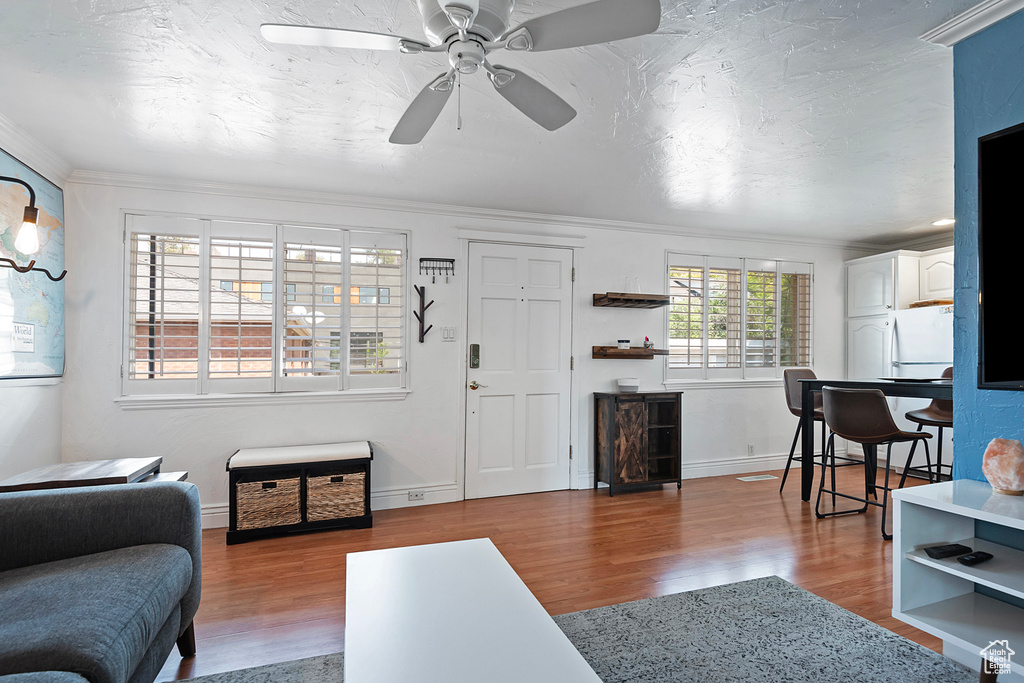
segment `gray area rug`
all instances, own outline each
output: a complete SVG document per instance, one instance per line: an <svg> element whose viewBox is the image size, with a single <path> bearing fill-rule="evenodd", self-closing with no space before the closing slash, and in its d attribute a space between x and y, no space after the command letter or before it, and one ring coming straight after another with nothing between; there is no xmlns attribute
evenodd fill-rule
<svg viewBox="0 0 1024 683"><path fill-rule="evenodd" d="M830 682L968 683L977 680L977 673L785 581L776 576L604 607L553 618L605 683L650 683L752 681ZM342 679L343 657L341 653L191 679L203 683L339 683Z"/></svg>

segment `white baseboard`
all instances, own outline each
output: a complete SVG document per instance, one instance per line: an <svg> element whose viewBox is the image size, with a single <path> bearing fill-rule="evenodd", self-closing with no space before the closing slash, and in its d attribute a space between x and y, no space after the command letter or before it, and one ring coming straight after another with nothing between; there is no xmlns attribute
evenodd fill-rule
<svg viewBox="0 0 1024 683"><path fill-rule="evenodd" d="M201 520L203 529L220 528L225 528L229 526L230 519L228 503L221 503L217 504L207 504L201 505Z"/></svg>
<svg viewBox="0 0 1024 683"><path fill-rule="evenodd" d="M457 483L421 487L414 487L371 492L371 510L377 510L391 509L457 501L462 499ZM227 528L230 522L230 509L228 503L202 504L202 529ZM424 494L422 500L409 501L409 492L420 492Z"/></svg>
<svg viewBox="0 0 1024 683"><path fill-rule="evenodd" d="M459 501L462 497L457 483L446 484L420 487L413 487L374 492L371 495L371 501L372 509L377 510L393 509ZM423 493L423 500L409 501L409 493Z"/></svg>
<svg viewBox="0 0 1024 683"><path fill-rule="evenodd" d="M684 458L682 468L682 479L693 479L718 476L747 474L757 472L784 470L788 457L788 453L722 459L695 461ZM592 488L594 480L594 471L579 473L575 487L579 489ZM837 447L837 455L842 456L846 453L841 449ZM799 468L799 463L794 463L794 467Z"/></svg>
<svg viewBox="0 0 1024 683"><path fill-rule="evenodd" d="M737 458L697 461L688 461L684 459L682 473L684 479L690 479L739 474L784 469L788 458L788 454L776 455L746 456Z"/></svg>

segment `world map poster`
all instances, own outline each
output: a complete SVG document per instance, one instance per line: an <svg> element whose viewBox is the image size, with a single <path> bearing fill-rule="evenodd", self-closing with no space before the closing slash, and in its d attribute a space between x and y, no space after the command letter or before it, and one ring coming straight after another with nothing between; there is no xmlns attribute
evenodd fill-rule
<svg viewBox="0 0 1024 683"><path fill-rule="evenodd" d="M55 377L63 375L65 358L64 281L55 282L39 271L20 273L0 261L0 379ZM38 254L20 254L14 246L30 196L28 190L17 182L0 181L0 257L12 260L24 268L34 259L36 267L45 268L56 277L64 270L64 207L62 190L10 155L0 149L0 176L14 177L29 184L35 190L38 213L37 225L40 247Z"/></svg>

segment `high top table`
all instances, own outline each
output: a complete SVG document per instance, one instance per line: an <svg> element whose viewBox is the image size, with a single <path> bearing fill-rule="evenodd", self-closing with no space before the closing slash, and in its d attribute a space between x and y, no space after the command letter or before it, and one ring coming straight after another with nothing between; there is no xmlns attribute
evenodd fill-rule
<svg viewBox="0 0 1024 683"><path fill-rule="evenodd" d="M953 390L952 380L916 381L906 381L874 379L850 380L819 379L800 380L802 404L801 415L802 426L801 451L802 456L801 469L801 499L810 502L814 476L814 427L813 423L814 401L813 394L821 391L823 386L830 386L842 388L877 389L887 396L952 400Z"/></svg>
<svg viewBox="0 0 1024 683"><path fill-rule="evenodd" d="M488 538L463 541L354 553L347 555L344 681L348 683L524 683L528 682L601 683L598 677Z"/></svg>

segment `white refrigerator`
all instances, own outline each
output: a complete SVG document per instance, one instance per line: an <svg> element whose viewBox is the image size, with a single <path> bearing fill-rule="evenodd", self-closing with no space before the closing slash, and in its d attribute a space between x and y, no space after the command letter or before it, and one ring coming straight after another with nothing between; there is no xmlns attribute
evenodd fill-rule
<svg viewBox="0 0 1024 683"><path fill-rule="evenodd" d="M891 335L892 376L919 379L940 377L945 368L953 366L953 306L934 306L912 309L898 310L890 315ZM904 418L905 412L927 406L929 400L908 398L897 398L890 401L897 424L906 431L916 431L918 425ZM952 463L953 456L952 429L943 429L942 459L944 464ZM893 446L893 464L902 468L910 449L910 445L898 444ZM919 446L915 452L913 466L923 466L925 462L923 447ZM938 444L934 437L928 441L934 463ZM935 435L936 428L924 427Z"/></svg>

